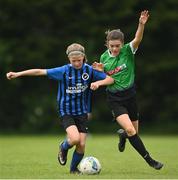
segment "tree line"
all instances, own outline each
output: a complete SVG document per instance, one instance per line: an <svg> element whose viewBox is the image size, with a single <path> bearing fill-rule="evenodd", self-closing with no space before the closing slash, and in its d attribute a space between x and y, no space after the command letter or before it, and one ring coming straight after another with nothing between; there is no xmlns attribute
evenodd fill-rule
<svg viewBox="0 0 178 180"><path fill-rule="evenodd" d="M145 28L143 40L136 54L136 80L141 121L145 127L170 127L170 132L178 132L177 129L178 95L177 91L178 85L176 78L178 65L177 60L178 54L177 33L178 15L177 11L178 3L176 0L167 0L163 1L159 0L152 2L148 0L130 1L103 0L93 1L69 0L65 1L49 0L0 0L0 42L1 96L0 103L1 107L0 116L0 129L4 131L8 130L31 131L37 131L58 130L58 124L60 123L58 119L56 99L57 91L57 84L44 77L27 77L9 81L5 77L6 72L11 71L18 71L31 68L50 68L69 63L65 53L66 47L73 42L78 42L85 46L89 65L99 58L101 53L106 49L105 45L105 30L119 28L125 33L125 42L131 41L134 37L137 27L139 14L141 10L148 9L150 12L150 18ZM106 104L105 93L105 88L102 88L94 93L93 103L93 118L96 124L105 124L110 123L112 116Z"/></svg>

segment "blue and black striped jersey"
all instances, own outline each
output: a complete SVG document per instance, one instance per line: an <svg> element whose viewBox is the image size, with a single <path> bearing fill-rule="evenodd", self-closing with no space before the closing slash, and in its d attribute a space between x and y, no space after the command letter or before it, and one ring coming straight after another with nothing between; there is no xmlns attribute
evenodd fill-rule
<svg viewBox="0 0 178 180"><path fill-rule="evenodd" d="M91 66L87 64L83 64L82 68L80 69L76 69L70 64L68 64L57 68L47 69L47 74L50 79L53 79L58 81L59 82L58 89L57 101L58 103L60 116L69 115L80 115L85 114L91 112L91 95L92 91L90 89L90 84L95 81L104 79L106 78L106 74L105 73L94 70Z"/></svg>

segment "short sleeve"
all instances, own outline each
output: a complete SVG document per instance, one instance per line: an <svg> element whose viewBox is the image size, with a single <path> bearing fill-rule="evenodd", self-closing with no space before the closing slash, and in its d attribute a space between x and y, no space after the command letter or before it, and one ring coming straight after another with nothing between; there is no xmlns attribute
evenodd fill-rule
<svg viewBox="0 0 178 180"><path fill-rule="evenodd" d="M65 66L60 67L55 68L47 69L47 75L49 79L58 80L56 81L62 80L64 72L65 72Z"/></svg>
<svg viewBox="0 0 178 180"><path fill-rule="evenodd" d="M98 71L93 69L93 81L95 81L102 80L106 78L106 74L104 72Z"/></svg>
<svg viewBox="0 0 178 180"><path fill-rule="evenodd" d="M131 41L129 44L129 45L133 54L135 54L138 48L136 49L135 50Z"/></svg>

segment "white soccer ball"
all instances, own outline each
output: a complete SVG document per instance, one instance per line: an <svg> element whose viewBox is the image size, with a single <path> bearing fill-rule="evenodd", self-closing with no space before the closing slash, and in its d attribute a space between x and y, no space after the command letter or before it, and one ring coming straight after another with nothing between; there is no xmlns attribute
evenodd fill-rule
<svg viewBox="0 0 178 180"><path fill-rule="evenodd" d="M99 174L101 170L101 165L98 159L94 157L90 156L91 157L85 157L80 163L79 168L82 174L92 175L95 174Z"/></svg>

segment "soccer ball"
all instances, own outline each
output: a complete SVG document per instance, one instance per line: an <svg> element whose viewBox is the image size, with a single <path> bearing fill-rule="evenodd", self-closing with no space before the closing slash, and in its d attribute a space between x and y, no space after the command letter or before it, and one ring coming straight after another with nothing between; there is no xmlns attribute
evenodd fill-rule
<svg viewBox="0 0 178 180"><path fill-rule="evenodd" d="M101 165L98 159L94 157L90 156L91 157L85 157L80 163L79 168L82 174L92 175L95 174L99 174L101 170Z"/></svg>

